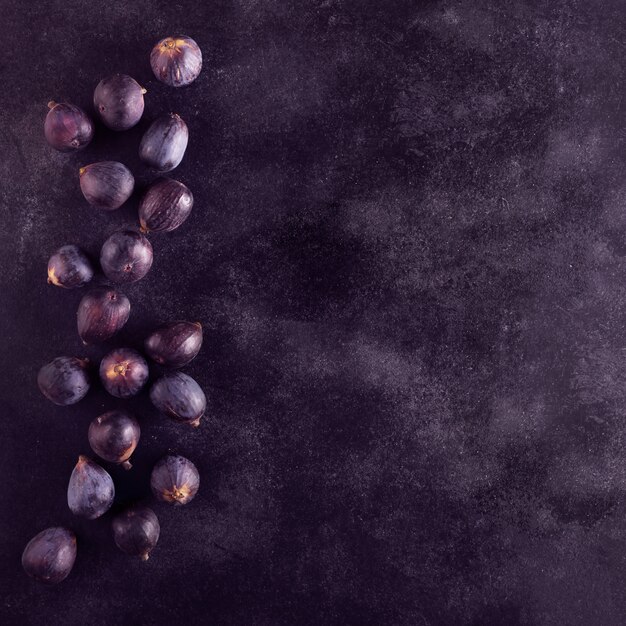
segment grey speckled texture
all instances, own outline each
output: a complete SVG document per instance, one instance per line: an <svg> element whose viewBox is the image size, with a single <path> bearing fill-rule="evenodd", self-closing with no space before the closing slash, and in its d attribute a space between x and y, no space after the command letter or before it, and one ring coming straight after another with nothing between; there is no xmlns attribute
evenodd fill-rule
<svg viewBox="0 0 626 626"><path fill-rule="evenodd" d="M39 2L23 11L21 1L5 0L2 55L0 285L0 421L2 506L0 516L0 621L4 624L190 624L623 625L626 620L626 204L624 105L624 4L617 0L424 1L286 0ZM137 159L138 142L151 120L168 110L180 113L190 128L189 148L175 175L192 189L196 202L189 220L174 233L150 236L156 259L147 278L125 289L132 303L131 321L108 347L83 348L75 331L75 311L82 294L46 286L46 259L60 244L79 243L96 258L102 241L114 230L136 224L137 195L154 178ZM38 367L63 353L99 359L113 344L138 347L153 325L178 318L202 321L206 340L201 355L186 369L208 394L209 411L199 430L172 423L151 409L146 394L125 404L96 390L75 407L54 407L36 391ZM88 453L87 426L97 414L124 405L137 413L143 432L131 472L108 466L117 486L117 508L92 523L73 518L65 504L65 488L78 454ZM129 73L148 89L144 119L128 133L114 134L98 126L95 141L82 155L58 154L44 144L43 121L48 100L70 100L88 109L97 81L113 72ZM181 509L153 503L163 530L149 562L129 559L114 547L109 521L121 504L149 497L148 477L153 463L168 451L190 457L203 476L195 501ZM30 537L50 525L70 525L78 535L76 568L64 583L49 590L29 580L20 569L20 553ZM103 158L123 161L137 177L136 197L117 213L101 213L87 206L78 187L78 167ZM151 76L148 53L157 39L180 31L193 37L204 51L204 72L188 89L170 89Z"/></svg>

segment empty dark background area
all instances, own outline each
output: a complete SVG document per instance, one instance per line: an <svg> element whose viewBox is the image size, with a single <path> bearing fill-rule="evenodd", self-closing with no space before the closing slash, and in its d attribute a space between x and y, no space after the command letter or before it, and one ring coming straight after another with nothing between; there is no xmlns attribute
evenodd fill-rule
<svg viewBox="0 0 626 626"><path fill-rule="evenodd" d="M4 624L604 624L623 624L626 613L626 344L626 214L623 3L616 1L456 1L259 0L92 2L2 0L0 224L0 485L0 621ZM118 490L117 509L132 501L151 502L148 485L150 467L170 449L195 461L203 480L196 500L181 510L153 503L162 525L161 540L147 564L117 551L110 535L111 513L90 523L71 516L64 495L77 455L89 452L86 428L95 415L123 404L96 387L83 402L68 408L54 407L36 389L40 365L64 353L98 360L113 345L137 346L158 322L181 318L203 322L206 345L186 370L206 389L210 408L199 430L175 424L157 415L144 394L126 405L138 415L143 431L133 471L110 468ZM125 290L132 303L131 320L109 345L85 349L76 334L75 313L81 294L45 285L47 257L60 245L76 242L96 258L104 238L117 229L136 226L137 198L154 177L137 159L139 138L151 120L167 110L179 113L191 129L188 152L173 176L191 187L196 203L190 219L175 233L151 235L156 260L148 277ZM145 116L137 128L116 135L98 125L95 141L82 153L66 156L47 147L42 130L48 100L73 102L91 110L92 91L101 78L116 71L130 74L147 88ZM29 538L49 525L68 525L78 533L79 555L71 577L53 589L34 583L21 571L20 554ZM78 187L78 167L105 158L123 161L137 176L137 196L118 212L102 213L87 206ZM158 38L177 33L192 35L204 51L204 70L194 85L177 90L158 83L149 71L149 51Z"/></svg>

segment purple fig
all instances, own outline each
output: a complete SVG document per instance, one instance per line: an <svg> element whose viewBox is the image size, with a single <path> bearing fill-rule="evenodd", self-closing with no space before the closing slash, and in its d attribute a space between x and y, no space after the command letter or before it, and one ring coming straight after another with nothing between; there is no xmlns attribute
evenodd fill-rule
<svg viewBox="0 0 626 626"><path fill-rule="evenodd" d="M115 464L119 464L126 469L131 469L132 465L129 460L135 450L140 438L140 427L136 419L123 411L109 411L94 419L89 426L88 439L92 450L103 459Z"/></svg>
<svg viewBox="0 0 626 626"><path fill-rule="evenodd" d="M178 506L188 504L198 492L200 481L198 470L192 462L184 457L177 455L169 455L160 460L154 467L151 476L151 488L156 498L164 502Z"/></svg>
<svg viewBox="0 0 626 626"><path fill-rule="evenodd" d="M124 204L133 193L135 182L133 175L124 164L114 161L103 161L90 164L80 168L79 175L81 191L88 203L97 208L109 211L115 210Z"/></svg>
<svg viewBox="0 0 626 626"><path fill-rule="evenodd" d="M192 210L194 201L192 193L187 186L180 182L172 179L160 179L148 189L139 206L139 217L142 232L147 233L151 231L158 232L168 232L177 228L185 222Z"/></svg>
<svg viewBox="0 0 626 626"><path fill-rule="evenodd" d="M84 296L79 305L77 316L78 333L85 344L101 343L113 336L126 324L130 314L130 302L125 295L111 288L99 288L91 291Z"/></svg>
<svg viewBox="0 0 626 626"><path fill-rule="evenodd" d="M89 363L88 359L81 359L74 357L62 356L43 366L39 371L37 381L39 387L44 396L57 405L65 406L77 403L86 395L90 387L90 382L87 370Z"/></svg>
<svg viewBox="0 0 626 626"><path fill-rule="evenodd" d="M47 142L54 148L62 152L72 152L85 148L93 138L94 131L92 121L80 107L67 103L56 103L52 101L48 103L49 110L45 120L44 129Z"/></svg>
<svg viewBox="0 0 626 626"><path fill-rule="evenodd" d="M99 517L108 511L114 501L115 489L111 476L100 466L85 456L81 455L71 475L67 492L67 499L69 508L75 515L92 520Z"/></svg>
<svg viewBox="0 0 626 626"><path fill-rule="evenodd" d="M203 334L201 324L197 322L175 321L166 324L158 328L146 339L144 344L147 354L157 363L166 367L177 368L188 364L198 354L203 342Z"/></svg>
<svg viewBox="0 0 626 626"><path fill-rule="evenodd" d="M47 584L56 584L64 580L70 573L75 562L77 550L76 537L72 531L61 527L52 527L44 530L31 539L24 549L22 556L22 566L26 573L34 579Z"/></svg>
<svg viewBox="0 0 626 626"><path fill-rule="evenodd" d="M126 130L136 125L140 120L144 110L144 95L146 91L132 77L122 74L115 74L100 81L94 92L94 106L104 124L113 130L118 131Z"/></svg>
<svg viewBox="0 0 626 626"><path fill-rule="evenodd" d="M150 63L155 77L162 82L170 86L179 87L187 85L194 81L200 73L202 68L202 54L198 45L192 38L182 35L161 39L154 47L150 56Z"/></svg>
<svg viewBox="0 0 626 626"><path fill-rule="evenodd" d="M93 277L94 273L92 265L89 259L83 251L78 247L74 245L65 245L58 249L50 258L48 262L48 283L57 286L68 289L73 289L81 287L88 283Z"/></svg>
<svg viewBox="0 0 626 626"><path fill-rule="evenodd" d="M160 533L160 526L157 516L150 508L143 506L133 506L116 516L111 523L115 542L119 549L132 556L138 556L143 560L147 560L158 541Z"/></svg>
<svg viewBox="0 0 626 626"><path fill-rule="evenodd" d="M148 380L149 372L148 364L141 354L131 348L117 348L107 354L101 361L99 372L102 383L106 390L113 396L125 399L138 394Z"/></svg>

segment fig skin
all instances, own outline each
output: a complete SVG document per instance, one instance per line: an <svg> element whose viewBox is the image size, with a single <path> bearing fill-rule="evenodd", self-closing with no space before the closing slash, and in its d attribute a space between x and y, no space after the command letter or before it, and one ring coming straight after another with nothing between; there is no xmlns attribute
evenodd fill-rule
<svg viewBox="0 0 626 626"><path fill-rule="evenodd" d="M94 132L93 123L87 114L78 106L68 103L56 103L52 101L47 104L49 108L44 125L45 137L50 146L61 152L73 152L83 149L91 142Z"/></svg>
<svg viewBox="0 0 626 626"><path fill-rule="evenodd" d="M172 368L179 368L189 363L196 357L200 350L203 342L203 333L201 324L197 322L175 321L163 325L156 329L144 342L145 350L149 357L161 366Z"/></svg>
<svg viewBox="0 0 626 626"><path fill-rule="evenodd" d="M150 399L154 406L161 412L175 421L198 427L206 409L206 396L196 381L191 377L181 372L173 372L163 376L154 383L150 391Z"/></svg>
<svg viewBox="0 0 626 626"><path fill-rule="evenodd" d="M106 391L115 397L125 399L129 398L138 394L147 382L149 375L149 370L147 362L141 354L131 348L119 348L111 351L101 360L99 371L100 378Z"/></svg>
<svg viewBox="0 0 626 626"><path fill-rule="evenodd" d="M112 527L115 543L120 550L132 556L138 556L144 561L149 559L150 554L158 542L160 531L160 525L156 514L148 507L136 505L124 511L115 517L112 522Z"/></svg>
<svg viewBox="0 0 626 626"><path fill-rule="evenodd" d="M108 211L116 210L124 204L133 193L135 182L133 175L124 164L114 161L103 161L87 165L79 169L79 177L81 190L88 203L97 208Z"/></svg>
<svg viewBox="0 0 626 626"><path fill-rule="evenodd" d="M93 98L94 106L104 124L109 128L115 131L121 131L129 129L136 125L141 118L144 110L144 95L146 91L130 76L123 74L115 74L101 80L95 89Z"/></svg>
<svg viewBox="0 0 626 626"><path fill-rule="evenodd" d="M198 491L200 483L200 478L197 468L191 461L180 455L168 455L159 461L152 470L150 483L153 493L158 500L177 506L188 504L194 498Z"/></svg>
<svg viewBox="0 0 626 626"><path fill-rule="evenodd" d="M100 263L104 274L113 282L118 284L133 283L144 277L151 268L153 261L153 249L148 239L142 234L129 230L114 232L104 243L101 250Z"/></svg>
<svg viewBox="0 0 626 626"><path fill-rule="evenodd" d="M67 289L74 289L82 287L89 282L93 278L94 272L92 265L88 257L78 246L72 245L64 245L53 253L48 262L48 276L47 283Z"/></svg>
<svg viewBox="0 0 626 626"><path fill-rule="evenodd" d="M38 581L48 584L57 584L64 580L70 574L75 562L77 550L76 536L71 530L61 527L51 527L40 532L27 543L22 555L22 567L28 575Z"/></svg>
<svg viewBox="0 0 626 626"><path fill-rule="evenodd" d="M171 171L179 165L183 158L187 147L189 134L187 125L179 115L174 113L159 116L145 132L140 143L139 154L140 159L147 165L158 172L163 173Z"/></svg>
<svg viewBox="0 0 626 626"><path fill-rule="evenodd" d="M39 388L45 397L55 404L65 406L77 403L86 395L90 387L90 379L87 371L89 364L88 360L74 357L60 356L42 367L39 371L37 381Z"/></svg>
<svg viewBox="0 0 626 626"><path fill-rule="evenodd" d="M150 57L151 67L156 78L169 86L178 87L186 86L195 80L201 72L202 66L202 54L198 45L192 38L182 35L178 35L161 39L152 49Z"/></svg>
<svg viewBox="0 0 626 626"><path fill-rule="evenodd" d="M111 476L99 465L87 457L81 455L71 475L68 486L67 495L68 506L75 515L91 520L98 518L108 511L114 501L115 489Z"/></svg>
<svg viewBox="0 0 626 626"><path fill-rule="evenodd" d="M88 440L93 451L104 460L120 465L127 470L131 469L132 465L129 460L136 448L140 438L140 425L134 417L125 412L114 410L105 413L97 417L91 422L88 432Z"/></svg>
<svg viewBox="0 0 626 626"><path fill-rule="evenodd" d="M181 226L189 216L193 207L194 201L192 193L187 186L176 180L163 178L154 183L146 192L139 206L139 218L142 232L169 232Z"/></svg>
<svg viewBox="0 0 626 626"><path fill-rule="evenodd" d="M130 313L130 302L124 294L112 288L99 288L91 291L84 296L79 305L77 315L77 322L78 332L84 344L92 344L104 342L117 333L127 323Z"/></svg>

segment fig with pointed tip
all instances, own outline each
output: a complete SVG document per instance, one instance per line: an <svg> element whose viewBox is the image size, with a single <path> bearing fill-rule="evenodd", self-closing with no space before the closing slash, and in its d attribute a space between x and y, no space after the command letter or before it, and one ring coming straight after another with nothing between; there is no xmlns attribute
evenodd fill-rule
<svg viewBox="0 0 626 626"><path fill-rule="evenodd" d="M164 38L157 43L151 51L150 62L155 77L162 82L170 86L179 87L187 85L194 81L200 73L202 68L202 55L199 46L191 37L181 35Z"/></svg>
<svg viewBox="0 0 626 626"><path fill-rule="evenodd" d="M149 372L148 364L141 354L131 348L117 348L108 353L101 361L99 372L103 387L113 396L124 399L137 395L148 380Z"/></svg>
<svg viewBox="0 0 626 626"><path fill-rule="evenodd" d="M94 273L92 265L89 259L83 251L78 247L74 245L65 245L58 249L50 258L48 262L48 283L60 287L68 289L73 289L81 287L88 283L93 277Z"/></svg>
<svg viewBox="0 0 626 626"><path fill-rule="evenodd" d="M88 359L81 359L74 357L60 356L42 367L39 371L37 381L39 387L44 396L57 405L65 406L77 403L86 395L90 387L90 382L87 370L89 363Z"/></svg>
<svg viewBox="0 0 626 626"><path fill-rule="evenodd" d="M150 391L150 400L158 410L177 422L187 423L195 427L199 426L202 417L206 409L206 396L196 381L191 377L181 372L174 372L163 376L154 383Z"/></svg>
<svg viewBox="0 0 626 626"><path fill-rule="evenodd" d="M147 560L158 541L160 533L160 525L156 514L148 507L136 505L117 515L112 522L112 528L115 542L118 548L127 554L134 556L139 556L143 561Z"/></svg>
<svg viewBox="0 0 626 626"><path fill-rule="evenodd" d="M131 469L132 465L129 460L139 442L140 434L140 426L136 419L125 412L114 410L105 413L97 417L91 422L88 432L88 440L93 451L103 459L115 464L119 464L127 470Z"/></svg>
<svg viewBox="0 0 626 626"><path fill-rule="evenodd" d="M94 130L92 122L88 115L78 106L67 103L56 103L52 101L48 103L49 110L45 120L44 129L46 140L52 147L62 152L72 152L85 148L93 138Z"/></svg>
<svg viewBox="0 0 626 626"><path fill-rule="evenodd" d="M188 143L189 135L187 125L178 114L170 113L161 116L154 121L144 134L140 143L139 152L140 159L146 164L158 172L168 172L176 168L182 160Z"/></svg>
<svg viewBox="0 0 626 626"><path fill-rule="evenodd" d="M200 481L199 473L196 467L191 461L180 455L168 455L159 461L154 467L151 474L151 488L156 498L161 501L176 505L184 505L190 502L198 492Z"/></svg>
<svg viewBox="0 0 626 626"><path fill-rule="evenodd" d="M152 266L153 258L153 248L149 241L143 234L134 231L126 230L113 233L104 243L101 250L100 262L103 272L112 282L120 284L136 282L145 276Z"/></svg>
<svg viewBox="0 0 626 626"><path fill-rule="evenodd" d="M101 80L94 92L94 106L103 122L109 128L116 131L126 130L136 125L140 120L144 110L144 95L146 91L130 76L123 74L115 74Z"/></svg>
<svg viewBox="0 0 626 626"><path fill-rule="evenodd" d="M77 318L78 333L84 344L92 344L104 342L118 332L126 323L130 314L130 302L125 295L111 288L99 288L91 291L83 297L78 307Z"/></svg>
<svg viewBox="0 0 626 626"><path fill-rule="evenodd" d="M203 340L202 325L197 322L175 321L163 325L155 330L145 341L144 345L147 353L155 362L165 367L178 368L187 364L196 357L200 350Z"/></svg>
<svg viewBox="0 0 626 626"><path fill-rule="evenodd" d="M192 210L194 201L192 193L187 186L176 180L163 178L154 183L147 191L139 204L139 218L142 232L147 233L151 231L156 232L168 232L177 228L185 222Z"/></svg>
<svg viewBox="0 0 626 626"><path fill-rule="evenodd" d="M26 573L37 581L49 584L56 584L64 580L70 573L74 565L77 551L76 536L71 530L61 527L51 527L40 532L27 543L22 555L22 566Z"/></svg>
<svg viewBox="0 0 626 626"><path fill-rule="evenodd" d="M100 209L110 211L115 210L124 204L133 193L135 182L133 175L124 164L114 161L103 161L90 164L80 168L79 173L80 188L88 203Z"/></svg>
<svg viewBox="0 0 626 626"><path fill-rule="evenodd" d="M114 500L115 490L112 478L102 467L87 457L81 455L71 475L67 492L67 499L69 508L75 515L92 520L98 518L108 511Z"/></svg>

